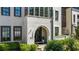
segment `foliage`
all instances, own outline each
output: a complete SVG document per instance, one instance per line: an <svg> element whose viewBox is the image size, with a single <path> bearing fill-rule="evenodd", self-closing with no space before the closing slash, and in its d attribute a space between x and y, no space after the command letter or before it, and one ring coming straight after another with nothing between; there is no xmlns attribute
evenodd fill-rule
<svg viewBox="0 0 79 59"><path fill-rule="evenodd" d="M45 48L46 51L59 51L63 50L63 46L60 42L56 40L52 40L51 42L50 40Z"/></svg>
<svg viewBox="0 0 79 59"><path fill-rule="evenodd" d="M22 43L14 42L10 42L8 43L0 43L0 51L35 51L37 47L35 44L30 44Z"/></svg>
<svg viewBox="0 0 79 59"><path fill-rule="evenodd" d="M45 48L45 50L50 51L75 51L79 49L77 49L78 45L79 44L74 44L77 42L73 39L69 38L62 40L55 40L49 41ZM78 43L79 43L79 42L78 41Z"/></svg>
<svg viewBox="0 0 79 59"><path fill-rule="evenodd" d="M35 44L31 44L31 45L25 43L21 43L23 44L20 44L20 47L21 51L35 51L37 47Z"/></svg>
<svg viewBox="0 0 79 59"><path fill-rule="evenodd" d="M79 26L77 26L75 30L76 34L77 35L75 35L78 40L79 40Z"/></svg>

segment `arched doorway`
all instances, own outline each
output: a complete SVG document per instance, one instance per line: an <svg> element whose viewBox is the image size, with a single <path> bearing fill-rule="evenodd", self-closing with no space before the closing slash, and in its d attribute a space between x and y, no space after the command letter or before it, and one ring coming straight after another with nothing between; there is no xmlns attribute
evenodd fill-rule
<svg viewBox="0 0 79 59"><path fill-rule="evenodd" d="M45 28L41 27L40 27L36 30L35 35L35 43L38 44L43 44L47 43L47 30Z"/></svg>

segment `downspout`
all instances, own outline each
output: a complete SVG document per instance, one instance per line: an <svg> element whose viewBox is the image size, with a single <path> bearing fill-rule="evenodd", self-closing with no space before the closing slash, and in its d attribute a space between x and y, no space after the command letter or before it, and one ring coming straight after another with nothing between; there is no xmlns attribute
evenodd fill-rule
<svg viewBox="0 0 79 59"><path fill-rule="evenodd" d="M51 38L53 41L53 7L51 7L51 16L50 14L51 18Z"/></svg>

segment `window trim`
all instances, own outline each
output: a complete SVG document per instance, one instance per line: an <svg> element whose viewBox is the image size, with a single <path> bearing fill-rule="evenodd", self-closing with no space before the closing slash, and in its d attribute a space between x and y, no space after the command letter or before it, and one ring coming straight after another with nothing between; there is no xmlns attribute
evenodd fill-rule
<svg viewBox="0 0 79 59"><path fill-rule="evenodd" d="M75 24L75 20L76 16L74 13L73 17L73 21Z"/></svg>
<svg viewBox="0 0 79 59"><path fill-rule="evenodd" d="M55 27L55 36L59 36L59 31L59 27ZM58 31L56 30L57 28L58 30ZM58 33L57 34L57 32L58 32Z"/></svg>
<svg viewBox="0 0 79 59"><path fill-rule="evenodd" d="M22 7L19 7L20 9L20 16L17 16L15 10L16 12L16 9L17 7L14 7L14 16L17 17L21 17L22 15L22 11L21 13L22 9L21 11Z"/></svg>
<svg viewBox="0 0 79 59"><path fill-rule="evenodd" d="M22 26L13 26L13 40L16 41L22 41ZM21 40L15 40L15 36L16 38L15 33L15 28L21 28Z"/></svg>
<svg viewBox="0 0 79 59"><path fill-rule="evenodd" d="M40 14L39 13L40 13L40 7L35 7L35 16L38 16L39 18ZM36 12L36 8L38 8L37 12ZM37 12L38 12L38 13Z"/></svg>
<svg viewBox="0 0 79 59"><path fill-rule="evenodd" d="M6 40L8 41L11 41L11 26L1 26L1 37L1 42L5 42L6 41L2 39L3 38L2 34L3 35L2 33L3 29L2 31L3 27L7 27L10 28L10 40Z"/></svg>
<svg viewBox="0 0 79 59"><path fill-rule="evenodd" d="M10 16L10 7L8 7L9 9L9 15L4 15L3 12L3 8L5 7L1 7L1 15L6 16Z"/></svg>
<svg viewBox="0 0 79 59"><path fill-rule="evenodd" d="M59 11L57 10L55 10L55 21L58 21L59 19ZM58 12L57 14L56 16L56 12ZM57 19L56 17L57 15Z"/></svg>
<svg viewBox="0 0 79 59"><path fill-rule="evenodd" d="M77 14L77 19L79 19L79 14Z"/></svg>

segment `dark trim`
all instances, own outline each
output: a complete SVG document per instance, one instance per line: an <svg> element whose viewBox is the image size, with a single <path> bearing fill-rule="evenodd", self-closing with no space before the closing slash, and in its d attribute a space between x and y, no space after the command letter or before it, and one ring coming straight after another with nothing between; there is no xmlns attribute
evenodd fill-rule
<svg viewBox="0 0 79 59"><path fill-rule="evenodd" d="M10 16L10 6L9 9L9 15L3 15L3 8L5 7L1 7L1 15L6 16Z"/></svg>
<svg viewBox="0 0 79 59"><path fill-rule="evenodd" d="M59 21L59 11L57 10L55 10L55 21ZM57 13L57 17L56 19L56 15Z"/></svg>
<svg viewBox="0 0 79 59"><path fill-rule="evenodd" d="M72 7L71 9L71 35L73 30L72 21Z"/></svg>
<svg viewBox="0 0 79 59"><path fill-rule="evenodd" d="M53 26L54 28L53 23L53 18L54 20L53 13L53 8L51 6L52 11L50 12L52 13L51 18L51 40L53 40Z"/></svg>
<svg viewBox="0 0 79 59"><path fill-rule="evenodd" d="M20 7L19 6L20 10L20 16L16 16L16 12L15 11L16 11L16 7L14 7L14 15L16 17L21 17L22 15L21 16L22 12L22 8Z"/></svg>
<svg viewBox="0 0 79 59"><path fill-rule="evenodd" d="M28 14L28 7L24 7L24 16L27 16Z"/></svg>
<svg viewBox="0 0 79 59"><path fill-rule="evenodd" d="M10 28L10 40L8 41L11 41L11 26L1 26L1 38L1 42L5 40L2 39L3 38L2 36L2 32L3 30L2 31L3 27L7 27Z"/></svg>
<svg viewBox="0 0 79 59"><path fill-rule="evenodd" d="M18 41L18 40L15 40L15 28L21 28L21 40L22 40L22 26L13 26L13 39L14 41ZM21 41L19 40L19 41Z"/></svg>

